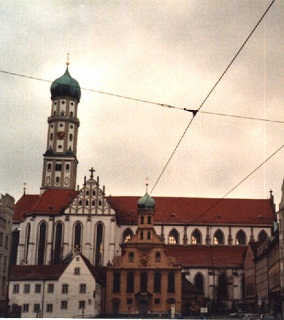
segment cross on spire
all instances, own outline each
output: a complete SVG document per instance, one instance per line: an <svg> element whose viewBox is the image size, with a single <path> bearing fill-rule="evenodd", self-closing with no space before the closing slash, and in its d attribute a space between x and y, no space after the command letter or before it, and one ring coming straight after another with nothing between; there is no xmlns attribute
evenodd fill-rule
<svg viewBox="0 0 284 320"><path fill-rule="evenodd" d="M89 170L91 173L90 178L93 179L94 175L92 174L96 171L93 169L93 167Z"/></svg>
<svg viewBox="0 0 284 320"><path fill-rule="evenodd" d="M67 53L67 60L66 64L68 67L70 62L69 61L69 53Z"/></svg>

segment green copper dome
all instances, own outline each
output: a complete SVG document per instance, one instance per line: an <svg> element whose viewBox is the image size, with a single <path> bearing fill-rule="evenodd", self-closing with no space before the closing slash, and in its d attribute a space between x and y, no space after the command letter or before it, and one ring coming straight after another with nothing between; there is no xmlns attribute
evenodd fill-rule
<svg viewBox="0 0 284 320"><path fill-rule="evenodd" d="M139 209L150 210L155 208L155 202L153 198L146 192L144 196L139 199L137 204Z"/></svg>
<svg viewBox="0 0 284 320"><path fill-rule="evenodd" d="M61 96L66 96L71 97L80 101L81 93L80 85L79 84L76 80L71 77L68 70L68 65L66 69L66 70L63 76L62 76L54 81L51 85L50 92L51 90L51 97L54 98Z"/></svg>

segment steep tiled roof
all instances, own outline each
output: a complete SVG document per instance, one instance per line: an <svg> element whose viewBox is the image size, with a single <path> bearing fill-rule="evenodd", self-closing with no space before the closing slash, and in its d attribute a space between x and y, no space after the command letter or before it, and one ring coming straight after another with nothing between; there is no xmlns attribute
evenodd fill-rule
<svg viewBox="0 0 284 320"><path fill-rule="evenodd" d="M175 225L180 223L195 224L209 224L251 225L271 225L274 219L274 213L272 207L271 199L225 199L201 198L164 197L153 197L156 203L155 214L155 223L171 224ZM112 196L108 198L111 206L117 211L118 224L127 224L136 223L137 219L137 203L139 197Z"/></svg>
<svg viewBox="0 0 284 320"><path fill-rule="evenodd" d="M14 265L16 266L11 266L10 276L10 280L14 281L19 280L54 280L58 279L65 269L66 269L67 265Z"/></svg>
<svg viewBox="0 0 284 320"><path fill-rule="evenodd" d="M72 190L48 189L41 195L23 195L21 199L16 203L15 207L14 222L19 222L23 219L24 215L32 214L36 213L37 214L45 214L52 215L61 214L69 205L77 194L76 191Z"/></svg>
<svg viewBox="0 0 284 320"><path fill-rule="evenodd" d="M105 268L101 267L96 267L91 264L91 263L84 255L80 254L81 257L85 263L89 270L92 274L95 279L96 279L96 282L100 283L102 285L106 284L105 283Z"/></svg>
<svg viewBox="0 0 284 320"><path fill-rule="evenodd" d="M192 268L196 267L197 268L243 268L243 263L244 255L246 250L246 246L226 246L218 245L214 246L194 245L183 246L181 245L167 245L165 251L168 256L172 256L176 258L183 266L189 266Z"/></svg>

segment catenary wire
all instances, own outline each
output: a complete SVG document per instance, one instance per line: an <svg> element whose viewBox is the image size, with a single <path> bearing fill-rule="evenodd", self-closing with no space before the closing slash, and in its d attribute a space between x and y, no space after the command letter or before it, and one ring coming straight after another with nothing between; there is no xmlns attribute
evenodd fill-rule
<svg viewBox="0 0 284 320"><path fill-rule="evenodd" d="M178 142L166 163L156 181L150 193L151 194L154 190L160 180L162 176L169 164L179 146L183 139L188 129L192 123L196 115L200 110L208 99L217 86L223 78L238 56L244 47L255 31L269 10L272 6L275 1L276 0L272 0L272 1L256 24L243 43L240 48L235 55L219 78L213 86L212 88L201 103L197 110L193 113L193 115L184 131L181 136L181 137Z"/></svg>
<svg viewBox="0 0 284 320"><path fill-rule="evenodd" d="M280 151L284 148L284 145L281 146L267 158L261 163L252 171L238 183L232 188L221 198L216 200L216 202L206 209L194 222L198 221L198 220L214 207L223 200L231 193L237 188L252 175L265 164Z"/></svg>

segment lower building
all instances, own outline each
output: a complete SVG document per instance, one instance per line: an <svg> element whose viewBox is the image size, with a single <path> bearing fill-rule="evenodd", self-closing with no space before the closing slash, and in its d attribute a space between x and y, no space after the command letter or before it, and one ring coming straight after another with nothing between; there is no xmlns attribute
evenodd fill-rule
<svg viewBox="0 0 284 320"><path fill-rule="evenodd" d="M136 233L130 236L122 246L122 255L114 258L113 262L108 264L106 274L106 314L114 316L119 315L136 316L170 316L174 317L181 314L181 287L182 283L181 264L173 257L166 254L164 240L155 232L154 225L154 212L155 202L147 193L143 197L138 200L138 224Z"/></svg>
<svg viewBox="0 0 284 320"><path fill-rule="evenodd" d="M10 304L11 310L19 310L19 313L22 318L37 318L35 317L47 318L97 317L101 312L102 290L102 283L103 275L100 274L82 254L74 254L72 260L66 265L47 265L43 266L33 265L28 265L12 266L11 271L9 288Z"/></svg>
<svg viewBox="0 0 284 320"><path fill-rule="evenodd" d="M12 223L14 202L14 198L7 194L3 195L1 193L0 198L0 317L5 317L6 315L8 303L8 282L9 262L11 242L11 237Z"/></svg>

